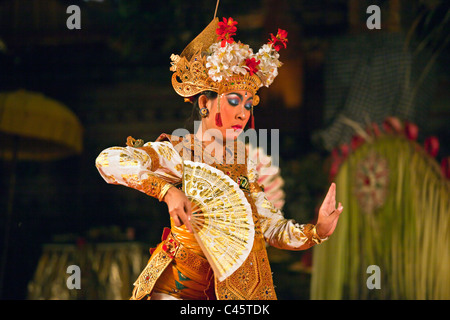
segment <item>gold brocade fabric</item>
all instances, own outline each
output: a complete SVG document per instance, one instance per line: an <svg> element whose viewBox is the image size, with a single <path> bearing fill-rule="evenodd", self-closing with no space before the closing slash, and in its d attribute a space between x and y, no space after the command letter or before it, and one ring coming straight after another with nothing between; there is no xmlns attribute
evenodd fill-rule
<svg viewBox="0 0 450 320"><path fill-rule="evenodd" d="M272 247L289 250L304 250L320 242L324 239L318 239L313 225L298 224L292 219L285 219L281 211L273 206L258 183L257 165L255 161L247 158L245 145L241 142L225 146L223 158L229 163L218 163L208 151L209 147L203 148L202 142L195 139L193 135L179 137L163 134L154 142L130 141L134 147L110 147L101 152L96 161L96 166L100 174L107 183L121 185L134 188L161 199L168 188L181 186L188 166L182 165L191 162L210 165L214 171L222 176L226 175L237 184L240 190L234 189L245 195L247 209L253 217L254 228L251 236L255 243L264 237L264 241ZM171 272L164 270L177 264L175 255L170 255L174 257L159 255L164 261L162 269L149 267L144 271L148 274L137 280L136 297L142 299L151 293L157 281L156 288L161 289L163 283L171 288L163 290L177 290L177 284L184 279L188 268L183 272L179 268ZM235 266L245 268L256 265L255 269L261 277L253 277L257 283L259 279L270 280L268 285L271 286L272 277L267 259L261 258L266 250L257 253L255 248L249 247L254 249L250 257L248 250L244 257L250 259L247 265L243 259ZM192 241L192 235L186 234L183 228L178 229L173 226L172 231L174 237L178 237L180 243L186 245L176 252L190 252L193 260L205 260L203 254L199 249L200 244L204 249L203 244ZM249 294L244 298L255 297L255 292L261 292L262 283L251 294L248 288L244 290ZM231 276L222 288L232 287L233 280ZM220 149L210 151L218 157L222 158ZM182 297L184 286L178 285L181 289L178 294ZM160 186L154 178L162 179ZM217 291L217 297L226 297ZM152 278L152 282L146 280L147 275ZM213 282L208 284L208 288L215 286ZM222 248L227 246L221 241ZM210 245L210 249L219 248ZM229 160L235 160L231 165ZM202 291L202 297L206 297ZM220 277L219 272L216 276Z"/></svg>
<svg viewBox="0 0 450 320"><path fill-rule="evenodd" d="M222 282L215 280L213 284L211 280L204 277L207 273L199 274L193 270L193 261L188 264L179 262L176 257L159 276L154 286L154 291L169 294L182 299L212 299L211 290L214 286L215 298L222 300L233 300L276 299L272 278L272 275L262 234L255 203L245 185L241 183L247 175L247 168L246 163L229 165L216 163L211 165L222 171L238 183L245 192L244 193L252 208L255 230L255 239L253 248L248 258L239 269ZM205 260L193 235L188 233L184 227L176 227L172 225L172 236L187 250L200 261ZM158 140L170 140L174 146L183 141L167 135L163 135ZM191 148L198 144L191 135ZM155 257L155 251L149 261ZM235 161L237 155L235 151Z"/></svg>
<svg viewBox="0 0 450 320"><path fill-rule="evenodd" d="M180 299L197 300L201 300L214 298L213 294L208 289L213 281L213 273L206 259L193 252L184 245L189 241L185 238L185 243L178 241L174 236L170 229L166 228L163 233L162 242L154 249L146 267L136 281L131 300L150 299L152 292L166 293Z"/></svg>
<svg viewBox="0 0 450 320"><path fill-rule="evenodd" d="M276 300L276 295L273 284L272 275L264 240L263 238L257 238L255 242L253 249L249 256L241 267L225 280L220 283L216 278L215 285L216 296L218 300Z"/></svg>
<svg viewBox="0 0 450 320"><path fill-rule="evenodd" d="M149 176L148 178L140 180L134 177L124 177L127 181L130 187L145 193L150 196L157 198L161 201L161 197L160 196L164 188L169 185L166 181L158 177L154 176Z"/></svg>
<svg viewBox="0 0 450 320"><path fill-rule="evenodd" d="M192 300L196 300L215 299L213 288L213 273L202 251L193 234L187 231L184 225L180 227L176 227L171 220L171 235L189 254L189 259L186 254L180 254L175 256L172 264L168 266L156 283L154 291L169 294L179 299Z"/></svg>

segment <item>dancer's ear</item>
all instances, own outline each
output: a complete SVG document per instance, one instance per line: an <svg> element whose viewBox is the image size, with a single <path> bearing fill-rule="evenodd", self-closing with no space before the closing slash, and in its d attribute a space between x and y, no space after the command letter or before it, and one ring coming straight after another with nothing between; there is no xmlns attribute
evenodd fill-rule
<svg viewBox="0 0 450 320"><path fill-rule="evenodd" d="M201 109L205 107L208 108L207 103L209 101L206 95L202 94L198 99L198 105L199 109Z"/></svg>

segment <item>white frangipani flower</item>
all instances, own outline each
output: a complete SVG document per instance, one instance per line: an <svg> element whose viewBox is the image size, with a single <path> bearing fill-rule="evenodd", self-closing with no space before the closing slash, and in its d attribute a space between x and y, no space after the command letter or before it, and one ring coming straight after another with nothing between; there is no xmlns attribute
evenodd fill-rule
<svg viewBox="0 0 450 320"><path fill-rule="evenodd" d="M211 79L219 82L232 76L238 74L244 75L248 73L246 62L246 60L254 58L261 63L258 66L259 70L256 74L260 77L263 86L270 86L274 79L278 74L278 69L282 64L279 60L279 53L273 48L271 44L265 44L259 49L258 53L254 54L252 49L247 45L240 42L226 43L223 48L220 41L211 45L207 51L208 53L206 66L208 69L208 74Z"/></svg>

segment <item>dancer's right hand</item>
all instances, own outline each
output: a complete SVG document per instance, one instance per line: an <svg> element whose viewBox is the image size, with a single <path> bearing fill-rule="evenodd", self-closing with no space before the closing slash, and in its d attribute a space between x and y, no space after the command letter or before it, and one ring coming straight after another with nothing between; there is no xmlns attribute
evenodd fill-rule
<svg viewBox="0 0 450 320"><path fill-rule="evenodd" d="M163 199L163 201L167 204L169 213L175 224L175 226L179 227L184 224L189 232L192 232L192 227L190 223L191 211L191 204L184 192L175 187L170 187Z"/></svg>

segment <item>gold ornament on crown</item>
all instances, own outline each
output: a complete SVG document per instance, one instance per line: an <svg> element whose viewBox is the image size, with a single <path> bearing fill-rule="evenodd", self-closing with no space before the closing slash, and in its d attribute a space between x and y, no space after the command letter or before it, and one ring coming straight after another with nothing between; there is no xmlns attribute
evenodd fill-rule
<svg viewBox="0 0 450 320"><path fill-rule="evenodd" d="M210 90L218 93L219 84L213 81L209 76L205 66L206 62L206 57L202 57L200 51L198 54L193 56L189 62L185 57L173 55L171 57L172 61L172 66L170 70L175 72L172 76L172 84L177 94L183 97L190 97L204 91Z"/></svg>
<svg viewBox="0 0 450 320"><path fill-rule="evenodd" d="M223 18L221 23L216 17L183 51L180 55L171 54L171 59L172 83L174 90L188 102L192 102L191 98L204 91L213 91L220 95L227 92L238 90L244 90L253 94L253 106L258 105L260 98L255 94L262 85L269 87L278 73L277 69L283 64L278 60L279 56L278 51L282 46L286 47L287 38L287 32L280 29L275 37L272 33L269 43L262 46L255 55L249 46L236 41L231 37L235 34L237 22L232 19Z"/></svg>

